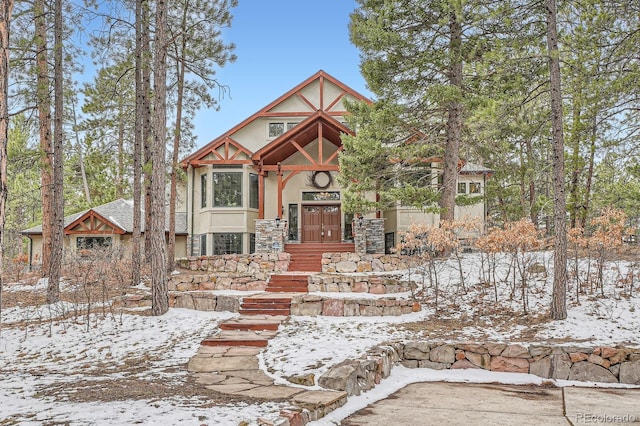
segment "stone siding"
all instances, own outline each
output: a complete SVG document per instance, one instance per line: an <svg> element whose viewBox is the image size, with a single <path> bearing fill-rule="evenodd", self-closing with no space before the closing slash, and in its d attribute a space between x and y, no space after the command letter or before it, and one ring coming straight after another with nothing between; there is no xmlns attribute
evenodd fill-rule
<svg viewBox="0 0 640 426"><path fill-rule="evenodd" d="M362 392L370 389L382 379L389 375L392 365L397 362L408 368L455 369L475 368L501 372L529 373L543 378L576 381L640 385L640 348L599 346L595 347L509 344L503 343L452 343L416 341L402 343L398 342L376 347L369 351L359 359L344 361L332 367L319 378L318 383L324 388L344 391L351 395L358 395Z"/></svg>
<svg viewBox="0 0 640 426"><path fill-rule="evenodd" d="M278 253L283 251L284 249L287 225L287 221L283 220L267 219L259 219L255 221L255 247L256 253Z"/></svg>
<svg viewBox="0 0 640 426"><path fill-rule="evenodd" d="M360 218L354 220L353 226L354 234L355 251L359 254L370 254L377 253L382 254L385 252L384 229L384 219Z"/></svg>

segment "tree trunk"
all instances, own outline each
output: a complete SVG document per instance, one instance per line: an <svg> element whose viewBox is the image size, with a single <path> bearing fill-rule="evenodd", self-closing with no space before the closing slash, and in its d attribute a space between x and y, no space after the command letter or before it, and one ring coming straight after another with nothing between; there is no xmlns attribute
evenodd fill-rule
<svg viewBox="0 0 640 426"><path fill-rule="evenodd" d="M47 44L47 26L44 0L34 0L34 7L35 37L34 43L36 51L36 63L37 73L36 77L37 89L37 105L39 120L39 130L40 146L42 158L41 171L42 223L42 244L41 275L45 278L49 272L51 255L52 209L52 168L51 114L49 74Z"/></svg>
<svg viewBox="0 0 640 426"><path fill-rule="evenodd" d="M2 296L4 272L4 256L5 226L6 206L8 189L7 182L7 156L9 119L8 114L8 89L9 59L9 38L10 24L13 4L13 0L5 0L0 5L0 313L2 310Z"/></svg>
<svg viewBox="0 0 640 426"><path fill-rule="evenodd" d="M144 29L142 0L136 0L135 9L136 16L135 21L136 42L135 57L135 123L134 138L133 169L133 216L132 255L132 278L131 285L135 286L139 284L141 279L141 245L142 241L141 234L141 222L142 162L141 164L144 112L144 88L142 83L143 77L143 46L142 42Z"/></svg>
<svg viewBox="0 0 640 426"><path fill-rule="evenodd" d="M553 289L550 314L552 319L557 320L566 319L567 315L566 298L567 261L566 257L567 245L566 222L566 205L564 191L564 155L563 120L561 81L559 58L557 24L557 10L555 0L546 0L545 4L546 8L547 28L546 34L549 60L552 122L553 179L554 197L554 270Z"/></svg>
<svg viewBox="0 0 640 426"><path fill-rule="evenodd" d="M61 275L63 256L64 218L63 173L63 118L64 114L63 95L63 33L62 0L55 0L54 5L54 129L53 152L53 197L52 209L53 223L51 237L51 259L48 277L47 300L50 303L58 302L60 298L60 292L59 283Z"/></svg>
<svg viewBox="0 0 640 426"><path fill-rule="evenodd" d="M152 311L152 315L162 315L168 311L167 265L166 256L165 221L165 169L166 135L166 60L167 53L166 38L166 5L164 0L158 0L156 7L156 31L154 63L154 83L153 144L151 158L152 165L151 176L151 223L149 239L151 246Z"/></svg>
<svg viewBox="0 0 640 426"><path fill-rule="evenodd" d="M177 176L181 135L182 113L183 103L185 72L185 66L176 46L176 64L177 84L176 115L176 121L173 145L173 151L171 168L169 210L169 235L168 240L167 267L168 271L172 271L175 266L175 254L176 238L175 234L176 214L177 188ZM188 8L185 5L184 9L182 27L187 26L187 12ZM187 38L183 36L182 41L181 51L185 53L187 46Z"/></svg>
<svg viewBox="0 0 640 426"><path fill-rule="evenodd" d="M143 113L142 134L144 189L144 220L145 226L144 241L145 259L150 262L151 256L151 245L149 233L147 232L151 219L151 149L152 134L151 111L151 81L150 46L150 9L148 0L142 0L142 15L143 19L142 38L142 77Z"/></svg>
<svg viewBox="0 0 640 426"><path fill-rule="evenodd" d="M440 206L441 211L440 220L453 220L455 213L455 200L457 189L456 185L458 173L459 152L461 137L463 108L456 92L456 98L449 101L448 114L445 152L444 157L443 184ZM451 60L449 71L449 84L459 91L462 91L463 74L462 51L462 26L456 10L451 10L450 15L450 40L449 44Z"/></svg>

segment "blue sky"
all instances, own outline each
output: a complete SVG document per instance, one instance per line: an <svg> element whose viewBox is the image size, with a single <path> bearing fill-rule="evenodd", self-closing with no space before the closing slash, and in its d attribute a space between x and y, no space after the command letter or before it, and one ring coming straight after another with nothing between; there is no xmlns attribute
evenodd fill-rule
<svg viewBox="0 0 640 426"><path fill-rule="evenodd" d="M321 69L362 94L371 97L359 70L359 51L350 43L348 31L349 16L356 6L356 2L351 0L324 0L320 2L304 0L239 0L239 6L234 8L232 27L224 31L224 41L236 43L237 60L218 71L217 77L221 84L229 86L231 95L220 100L220 111L200 109L195 120L195 132L198 137L197 146L201 147L240 122Z"/></svg>

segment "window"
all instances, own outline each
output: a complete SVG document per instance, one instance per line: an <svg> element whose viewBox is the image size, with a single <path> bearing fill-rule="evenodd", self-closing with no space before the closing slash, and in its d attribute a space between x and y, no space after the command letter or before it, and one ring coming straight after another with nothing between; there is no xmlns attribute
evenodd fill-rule
<svg viewBox="0 0 640 426"><path fill-rule="evenodd" d="M395 233L391 232L392 233L385 233L385 254L390 254L394 252L395 246Z"/></svg>
<svg viewBox="0 0 640 426"><path fill-rule="evenodd" d="M242 253L242 233L213 233L213 255L233 254L237 254Z"/></svg>
<svg viewBox="0 0 640 426"><path fill-rule="evenodd" d="M343 239L346 241L353 241L354 237L353 236L353 226L354 214L352 213L345 213L344 231L344 235Z"/></svg>
<svg viewBox="0 0 640 426"><path fill-rule="evenodd" d="M249 236L249 254L255 253L255 233L250 233Z"/></svg>
<svg viewBox="0 0 640 426"><path fill-rule="evenodd" d="M298 204L289 204L288 209L288 241L298 241Z"/></svg>
<svg viewBox="0 0 640 426"><path fill-rule="evenodd" d="M242 178L243 174L238 172L213 172L213 207L242 207Z"/></svg>
<svg viewBox="0 0 640 426"><path fill-rule="evenodd" d="M259 209L259 179L258 175L254 174L249 174L249 207L253 209Z"/></svg>
<svg viewBox="0 0 640 426"><path fill-rule="evenodd" d="M268 138L275 138L281 135L286 131L290 130L298 124L298 122L271 122L268 126Z"/></svg>
<svg viewBox="0 0 640 426"><path fill-rule="evenodd" d="M329 191L327 192L302 192L302 201L340 201L340 192Z"/></svg>
<svg viewBox="0 0 640 426"><path fill-rule="evenodd" d="M106 248L110 247L112 242L112 237L77 237L76 242L76 248L79 250L86 250Z"/></svg>
<svg viewBox="0 0 640 426"><path fill-rule="evenodd" d="M201 236L200 234L200 256L206 256L207 252L207 236L206 234L202 234Z"/></svg>
<svg viewBox="0 0 640 426"><path fill-rule="evenodd" d="M458 188L457 190L458 194L465 194L467 193L466 184L465 182L459 182L458 184Z"/></svg>
<svg viewBox="0 0 640 426"><path fill-rule="evenodd" d="M206 208L207 206L207 174L202 174L201 177L201 208Z"/></svg>
<svg viewBox="0 0 640 426"><path fill-rule="evenodd" d="M474 194L480 194L481 192L481 184L477 182L471 182L473 183L469 183L469 193Z"/></svg>

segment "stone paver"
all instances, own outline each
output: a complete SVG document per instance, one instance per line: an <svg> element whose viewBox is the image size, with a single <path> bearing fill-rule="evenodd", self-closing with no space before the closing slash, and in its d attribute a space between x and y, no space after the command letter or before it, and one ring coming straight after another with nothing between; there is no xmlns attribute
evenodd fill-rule
<svg viewBox="0 0 640 426"><path fill-rule="evenodd" d="M640 422L640 389L614 389L569 387L562 388L489 384L429 383L416 383L403 388L386 399L376 402L343 420L341 424L345 426L364 425L402 425L429 424L456 425L552 425L607 424L620 424Z"/></svg>
<svg viewBox="0 0 640 426"><path fill-rule="evenodd" d="M188 371L193 372L218 372L245 369L258 369L258 359L254 356L232 356L230 357L209 358L193 357L188 364Z"/></svg>
<svg viewBox="0 0 640 426"><path fill-rule="evenodd" d="M640 389L591 388L569 387L564 389L564 393L567 418L575 424L609 424L640 423Z"/></svg>
<svg viewBox="0 0 640 426"><path fill-rule="evenodd" d="M286 386L274 385L264 386L254 388L246 391L238 392L237 395L241 395L253 398L272 400L289 398L304 391L305 389Z"/></svg>

